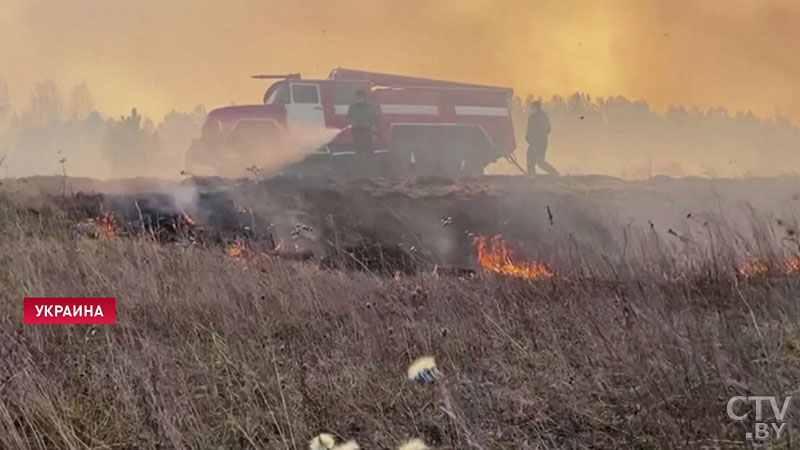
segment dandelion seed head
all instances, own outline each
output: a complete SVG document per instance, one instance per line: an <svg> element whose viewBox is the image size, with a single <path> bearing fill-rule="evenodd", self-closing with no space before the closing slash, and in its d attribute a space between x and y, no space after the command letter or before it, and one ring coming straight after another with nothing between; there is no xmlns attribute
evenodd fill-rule
<svg viewBox="0 0 800 450"><path fill-rule="evenodd" d="M406 442L399 447L398 450L429 450L429 447L422 440L414 438Z"/></svg>
<svg viewBox="0 0 800 450"><path fill-rule="evenodd" d="M408 379L425 384L435 383L437 371L435 360L432 356L425 356L417 359L411 364L408 370Z"/></svg>
<svg viewBox="0 0 800 450"><path fill-rule="evenodd" d="M332 435L326 433L322 433L314 438L309 442L309 450L329 450L333 448L335 444L335 440Z"/></svg>
<svg viewBox="0 0 800 450"><path fill-rule="evenodd" d="M360 448L356 441L352 440L349 441L345 443L334 447L333 450L359 450Z"/></svg>

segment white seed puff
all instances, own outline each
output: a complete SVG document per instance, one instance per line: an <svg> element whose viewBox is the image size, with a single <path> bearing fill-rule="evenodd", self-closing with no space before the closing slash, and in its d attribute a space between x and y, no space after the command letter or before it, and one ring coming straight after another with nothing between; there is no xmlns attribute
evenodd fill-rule
<svg viewBox="0 0 800 450"><path fill-rule="evenodd" d="M414 361L408 368L408 378L413 381L416 381L423 384L430 384L435 383L438 372L434 358L430 356L423 356Z"/></svg>
<svg viewBox="0 0 800 450"><path fill-rule="evenodd" d="M312 439L309 443L309 450L329 450L333 448L335 444L335 440L332 435L325 433L321 433L321 434Z"/></svg>

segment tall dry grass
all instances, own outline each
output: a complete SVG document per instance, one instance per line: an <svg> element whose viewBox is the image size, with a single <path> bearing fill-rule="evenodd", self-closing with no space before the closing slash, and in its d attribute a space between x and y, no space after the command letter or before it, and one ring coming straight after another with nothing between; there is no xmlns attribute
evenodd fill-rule
<svg viewBox="0 0 800 450"><path fill-rule="evenodd" d="M800 382L799 277L791 275L742 279L731 276L723 247L692 264L690 272L669 272L675 261L666 255L650 264L610 259L607 267L576 267L568 275L534 282L483 275L468 279L421 276L392 280L362 274L320 270L316 266L258 257L233 262L219 249L182 244L161 245L144 239L91 240L71 234L67 217L55 213L37 214L4 202L0 207L0 446L8 450L159 449L299 449L321 431L332 431L338 440L357 439L363 448L393 448L414 436L439 449L468 449L468 438L484 448L672 448L729 447L743 441L745 424L730 422L724 410L728 398L735 395L791 395ZM23 326L22 298L26 296L115 296L118 303L118 324L108 326ZM405 367L420 354L435 354L457 407L462 427L444 410L437 391L405 381ZM781 445L796 445L797 414L789 410L789 433Z"/></svg>

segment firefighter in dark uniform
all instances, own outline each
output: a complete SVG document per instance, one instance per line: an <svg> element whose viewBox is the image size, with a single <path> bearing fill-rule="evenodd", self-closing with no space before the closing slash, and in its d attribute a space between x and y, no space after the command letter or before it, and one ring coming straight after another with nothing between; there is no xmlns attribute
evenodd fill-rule
<svg viewBox="0 0 800 450"><path fill-rule="evenodd" d="M376 107L371 103L367 101L366 94L364 90L359 89L356 93L356 102L350 105L348 111L348 121L355 150L358 156L364 156L369 155L373 152L372 145L372 136L378 125L378 115Z"/></svg>
<svg viewBox="0 0 800 450"><path fill-rule="evenodd" d="M542 109L540 101L534 101L531 105L531 113L528 119L526 134L526 140L529 145L527 155L527 167L528 173L532 175L536 174L536 165L549 174L558 175L558 171L553 166L546 162L545 155L548 145L548 136L551 130L550 120Z"/></svg>

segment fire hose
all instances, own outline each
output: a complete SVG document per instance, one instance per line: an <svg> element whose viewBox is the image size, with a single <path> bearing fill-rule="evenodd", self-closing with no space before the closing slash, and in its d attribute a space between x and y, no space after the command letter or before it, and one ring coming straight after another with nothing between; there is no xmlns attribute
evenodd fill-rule
<svg viewBox="0 0 800 450"><path fill-rule="evenodd" d="M523 174L527 174L527 172L519 163L513 153L504 155L504 158L509 162L518 168ZM370 130L375 137L379 139L381 138L380 134L372 127L369 127ZM350 129L354 126L348 124L342 131ZM413 154L412 157L413 159Z"/></svg>
<svg viewBox="0 0 800 450"><path fill-rule="evenodd" d="M523 174L527 174L526 170L520 165L516 159L515 154L511 153L504 156L506 160L516 166Z"/></svg>

